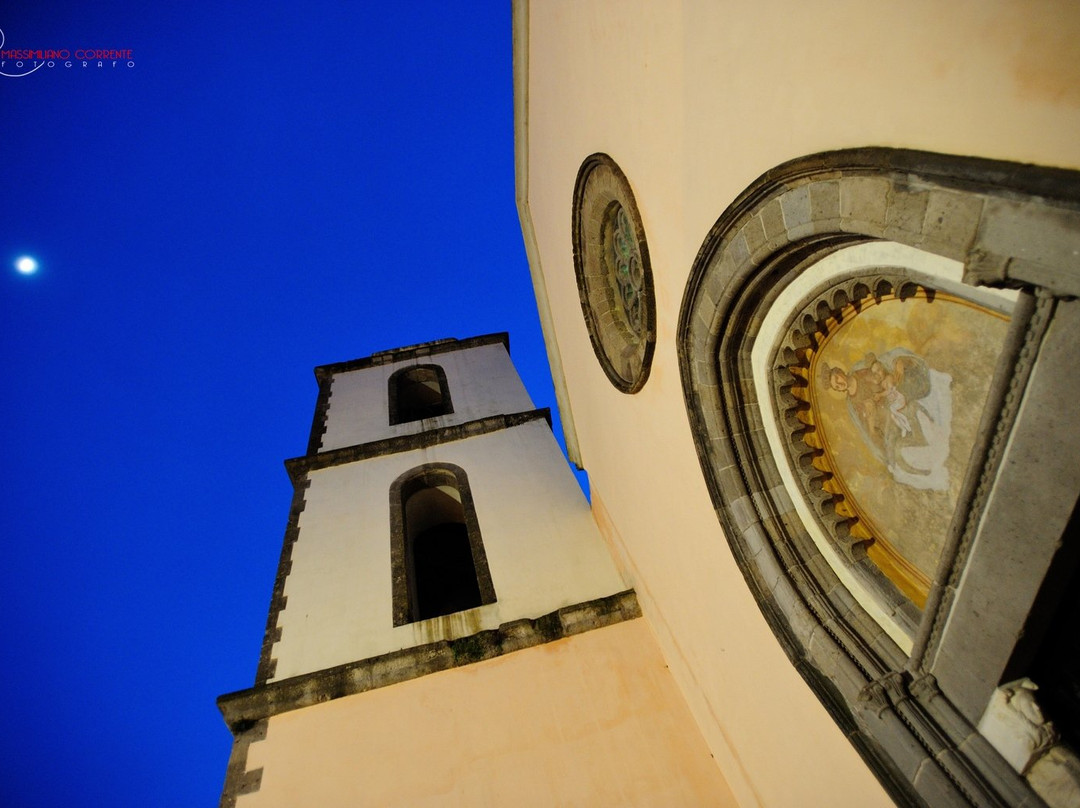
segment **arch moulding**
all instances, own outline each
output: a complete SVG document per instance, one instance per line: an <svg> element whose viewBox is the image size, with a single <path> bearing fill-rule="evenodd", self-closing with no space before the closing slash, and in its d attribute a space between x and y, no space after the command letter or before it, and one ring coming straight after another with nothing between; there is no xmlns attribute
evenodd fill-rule
<svg viewBox="0 0 1080 808"><path fill-rule="evenodd" d="M1041 799L976 728L992 694L1020 664L1020 637L1059 547L1080 490L1080 432L1071 413L1080 388L1069 357L1080 342L1080 174L1071 171L887 148L865 148L813 155L784 164L762 175L718 218L695 259L682 303L676 339L684 397L702 471L727 542L763 614L791 661L896 801L905 805L1042 805ZM903 645L860 605L813 542L793 500L804 495L781 473L764 427L766 420L781 421L795 400L785 401L781 381L767 389L755 384L751 355L765 316L789 284L828 255L867 242L891 242L963 263L963 285L1018 289L967 470L925 606L905 612L911 640ZM927 289L933 299L934 278L888 265L879 276L894 278L888 289L865 273L869 290ZM1002 587L1015 603L975 628L976 605ZM815 289L792 310L789 322L827 293L831 287ZM818 510L818 523L837 536L836 514ZM1016 553L1018 524L1024 524L1022 559ZM836 288L855 284L851 277L837 279ZM1034 468L1029 457L1038 456L1046 467Z"/></svg>

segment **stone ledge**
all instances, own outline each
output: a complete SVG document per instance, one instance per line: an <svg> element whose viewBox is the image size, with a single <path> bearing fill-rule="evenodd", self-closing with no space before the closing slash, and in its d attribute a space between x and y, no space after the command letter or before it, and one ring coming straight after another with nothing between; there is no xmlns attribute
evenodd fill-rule
<svg viewBox="0 0 1080 808"><path fill-rule="evenodd" d="M509 355L509 332L499 332L465 339L446 338L371 354L370 356L316 367L315 374L318 380L335 374L403 361L415 358L430 356L451 351L457 351L492 344L502 344Z"/></svg>
<svg viewBox="0 0 1080 808"><path fill-rule="evenodd" d="M627 590L609 596L566 607L534 619L521 619L502 624L499 628L482 631L465 637L425 644L220 696L217 703L226 723L235 735L275 715L487 659L640 617L641 613L634 590Z"/></svg>
<svg viewBox="0 0 1080 808"><path fill-rule="evenodd" d="M393 453L399 453L451 442L521 425L542 418L551 426L550 408L541 408L525 412L497 415L410 434L397 436L285 460L286 468L294 484L308 472Z"/></svg>

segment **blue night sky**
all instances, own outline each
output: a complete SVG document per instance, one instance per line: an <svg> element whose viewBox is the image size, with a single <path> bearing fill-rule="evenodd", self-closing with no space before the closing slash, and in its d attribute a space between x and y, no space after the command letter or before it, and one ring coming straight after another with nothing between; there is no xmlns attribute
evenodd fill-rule
<svg viewBox="0 0 1080 808"><path fill-rule="evenodd" d="M20 78L0 77L0 154L4 178L0 241L6 545L0 576L5 628L0 803L5 806L186 806L216 805L231 744L214 698L252 685L291 493L282 460L304 453L316 396L312 367L432 339L510 330L512 355L538 406L555 406L514 201L511 20L509 2L363 5L335 0L283 5L262 3L4 0L0 13L6 48L131 49L135 67L54 66ZM13 266L24 253L38 258L40 272L24 277ZM9 58L2 72L20 72Z"/></svg>

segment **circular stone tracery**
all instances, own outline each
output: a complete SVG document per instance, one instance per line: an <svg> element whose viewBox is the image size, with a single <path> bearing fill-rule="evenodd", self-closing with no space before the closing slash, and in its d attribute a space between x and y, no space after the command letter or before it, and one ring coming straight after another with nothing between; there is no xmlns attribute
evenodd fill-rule
<svg viewBox="0 0 1080 808"><path fill-rule="evenodd" d="M608 271L615 281L619 295L618 303L630 329L639 340L644 336L643 306L642 300L643 275L640 251L633 228L622 206L617 202L612 204L605 219L604 258L609 262Z"/></svg>
<svg viewBox="0 0 1080 808"><path fill-rule="evenodd" d="M584 316L594 351L609 380L622 392L633 393L641 389L648 377L655 340L655 308L648 252L641 220L627 179L614 161L605 154L594 154L584 161L578 174L573 204L573 241L576 277Z"/></svg>

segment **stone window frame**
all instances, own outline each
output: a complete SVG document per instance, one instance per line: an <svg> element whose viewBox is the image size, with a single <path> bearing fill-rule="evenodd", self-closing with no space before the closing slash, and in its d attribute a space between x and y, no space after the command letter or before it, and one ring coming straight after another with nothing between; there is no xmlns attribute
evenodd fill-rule
<svg viewBox="0 0 1080 808"><path fill-rule="evenodd" d="M995 688L1005 682L1031 609L1051 566L1080 487L1072 469L1033 471L1033 460L1058 437L1051 426L1069 421L1067 400L1077 387L1066 356L1080 339L1080 277L1074 256L1080 253L1080 176L1077 172L887 148L868 148L825 153L794 160L764 174L726 210L708 234L694 262L680 313L677 344L686 407L703 474L727 541L752 593L789 658L893 797L903 805L1042 805L1040 799L975 728ZM769 394L754 389L750 353L762 316L786 284L804 269L843 247L874 240L893 241L964 262L964 282L1021 289L945 552L911 654L905 654L851 596L808 539L764 439L762 418ZM1050 500L1031 524L1020 553L1010 509L1048 479L1056 487ZM1019 595L1015 602L974 631L979 607L1004 586ZM1080 428L1061 436L1063 456L1080 457Z"/></svg>
<svg viewBox="0 0 1080 808"><path fill-rule="evenodd" d="M620 392L631 394L639 392L648 380L657 335L654 287L650 260L643 222L629 181L619 165L607 154L598 152L587 157L580 166L575 183L572 210L572 236L575 273L583 315L594 352L606 376ZM641 291L642 336L635 336L627 325L611 279L613 271L608 265L604 235L612 207L620 205L634 231L642 274ZM640 364L637 372L628 377L619 368L620 360L631 356Z"/></svg>
<svg viewBox="0 0 1080 808"><path fill-rule="evenodd" d="M393 426L406 423L413 423L426 419L405 419L400 412L399 399L399 393L400 379L407 374L419 370L429 370L434 373L439 384L442 397L443 407L439 415L430 417L440 417L454 412L453 404L445 371L441 365L430 363L410 365L400 368L392 373L388 379L388 401L389 425Z"/></svg>
<svg viewBox="0 0 1080 808"><path fill-rule="evenodd" d="M460 466L443 462L430 462L413 468L399 475L392 483L389 491L391 546L392 612L394 627L419 622L419 617L410 568L411 549L407 540L405 525L405 504L415 489L449 484L454 486L460 495L482 606L495 603L497 598L489 568L468 476Z"/></svg>

